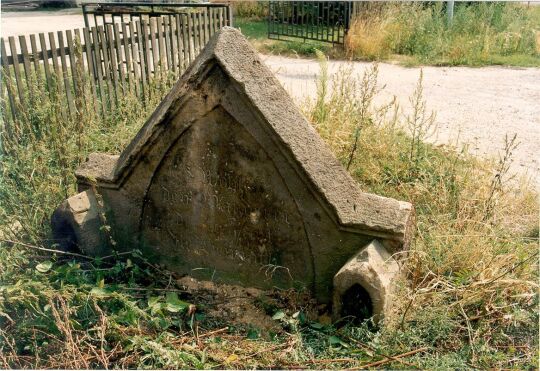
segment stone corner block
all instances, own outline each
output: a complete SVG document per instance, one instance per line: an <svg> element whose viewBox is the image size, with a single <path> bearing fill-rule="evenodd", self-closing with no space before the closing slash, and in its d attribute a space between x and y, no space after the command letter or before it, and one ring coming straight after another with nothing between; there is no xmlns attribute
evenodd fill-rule
<svg viewBox="0 0 540 371"><path fill-rule="evenodd" d="M359 318L366 319L372 316L377 323L388 314L393 298L394 289L400 272L400 268L397 262L378 240L374 240L364 247L343 266L334 277L333 282L334 287L333 300L333 316L335 320L351 314ZM366 311L363 313L355 313L353 312Z"/></svg>
<svg viewBox="0 0 540 371"><path fill-rule="evenodd" d="M52 232L55 240L59 245L59 248L65 251L73 251L79 250L85 254L98 256L103 254L107 249L107 239L105 234L102 230L102 224L99 213L99 206L92 190L87 190L65 200L53 213L51 219Z"/></svg>
<svg viewBox="0 0 540 371"><path fill-rule="evenodd" d="M111 182L114 177L114 172L119 156L100 153L91 153L87 158L86 162L82 163L76 171L75 174L77 178L78 188L80 192L82 192L90 188L90 184L100 182Z"/></svg>

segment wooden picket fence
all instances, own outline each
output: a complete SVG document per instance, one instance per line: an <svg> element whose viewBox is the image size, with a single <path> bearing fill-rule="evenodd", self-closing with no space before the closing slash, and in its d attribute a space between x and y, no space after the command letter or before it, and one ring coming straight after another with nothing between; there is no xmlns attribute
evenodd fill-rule
<svg viewBox="0 0 540 371"><path fill-rule="evenodd" d="M201 51L213 34L228 24L229 20L223 8L209 13L206 8L179 14L169 15L132 22L108 24L95 27L18 37L18 43L14 37L0 38L2 75L2 85L0 89L0 99L5 131L9 133L11 124L24 115L29 94L37 88L48 94L54 91L60 99L66 117L76 117L82 103L80 97L82 85L81 73L90 78L84 89L91 89L92 109L100 116L104 117L119 104L124 94L129 91L137 96L143 102L148 99L153 79L166 73L169 77L178 78Z"/></svg>

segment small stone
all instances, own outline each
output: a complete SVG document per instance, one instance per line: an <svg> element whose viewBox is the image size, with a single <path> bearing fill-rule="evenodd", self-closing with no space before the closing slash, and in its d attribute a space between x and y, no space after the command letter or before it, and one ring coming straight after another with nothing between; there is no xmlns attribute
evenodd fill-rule
<svg viewBox="0 0 540 371"><path fill-rule="evenodd" d="M377 240L373 240L370 244L363 248L344 265L334 277L334 290L333 315L335 319L347 316L353 316L359 319L366 319L373 316L376 323L384 318L390 308L395 287L400 270L397 262Z"/></svg>
<svg viewBox="0 0 540 371"><path fill-rule="evenodd" d="M99 207L96 198L91 190L87 190L67 199L56 209L51 218L51 223L53 236L60 249L64 251L75 251L79 250L88 255L100 255L104 253L108 250L107 239L105 233L101 230L102 224L99 214Z"/></svg>

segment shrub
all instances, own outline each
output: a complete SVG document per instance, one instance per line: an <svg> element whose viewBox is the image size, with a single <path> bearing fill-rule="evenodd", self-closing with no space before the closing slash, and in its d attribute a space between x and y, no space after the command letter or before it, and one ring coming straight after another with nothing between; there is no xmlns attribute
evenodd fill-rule
<svg viewBox="0 0 540 371"><path fill-rule="evenodd" d="M267 2L252 0L248 1L235 1L232 3L233 11L236 16L241 18L260 19L267 17L268 13L268 9Z"/></svg>

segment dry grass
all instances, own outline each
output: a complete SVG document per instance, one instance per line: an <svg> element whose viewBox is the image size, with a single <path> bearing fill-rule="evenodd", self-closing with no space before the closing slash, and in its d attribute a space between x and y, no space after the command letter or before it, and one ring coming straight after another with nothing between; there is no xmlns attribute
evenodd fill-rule
<svg viewBox="0 0 540 371"><path fill-rule="evenodd" d="M527 350L530 354L518 356L533 360L538 326L529 320L537 317L538 293L538 195L529 184L509 183L507 171L508 159L514 145L507 137L507 150L496 164L480 162L466 153L434 148L422 142L433 122L423 100L420 83L410 102L416 109L413 117L401 117L396 101L381 107L369 107L369 120L365 120L367 110L360 102L366 102L366 91L375 90L376 70L375 66L363 76L353 76L350 69L342 70L333 81L333 93L323 100L319 99L307 111L312 117L318 130L344 164L350 163L352 148L356 150L351 172L366 190L411 201L418 211L418 227L415 242L406 260L409 281L402 291L402 301L397 305L395 316L389 320L383 333L407 333L407 327L443 316L452 330L442 339L445 346L457 350L467 344L471 355L467 365L507 367L506 363L489 363L484 347L514 347ZM437 327L436 321L429 326Z"/></svg>
<svg viewBox="0 0 540 371"><path fill-rule="evenodd" d="M373 16L368 18L358 18L354 20L351 30L346 40L346 49L349 57L361 56L368 60L376 60L387 59L390 55L392 51L392 47L390 39L390 35L395 32L399 32L390 17Z"/></svg>

